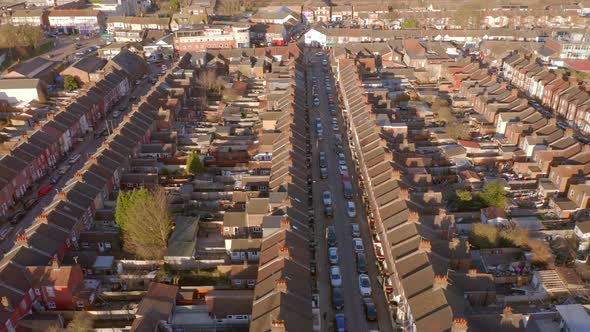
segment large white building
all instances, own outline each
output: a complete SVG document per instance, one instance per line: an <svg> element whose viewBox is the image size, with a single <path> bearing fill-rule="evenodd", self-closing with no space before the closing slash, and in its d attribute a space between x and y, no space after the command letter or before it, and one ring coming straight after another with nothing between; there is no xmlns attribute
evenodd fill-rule
<svg viewBox="0 0 590 332"><path fill-rule="evenodd" d="M30 79L26 78L24 79L0 79L0 100L6 100L9 104L14 105L25 104L35 100L42 102L46 101L47 92L45 86L41 80L37 79Z"/></svg>
<svg viewBox="0 0 590 332"><path fill-rule="evenodd" d="M68 9L66 10L53 10L50 12L48 17L51 30L61 33L73 33L86 34L99 33L104 30L105 22L104 15L101 11L97 11L90 9Z"/></svg>
<svg viewBox="0 0 590 332"><path fill-rule="evenodd" d="M202 25L194 28L179 30L174 33L174 45L175 49L182 53L204 51L208 49L216 49L245 48L250 47L250 37L249 26L210 25Z"/></svg>

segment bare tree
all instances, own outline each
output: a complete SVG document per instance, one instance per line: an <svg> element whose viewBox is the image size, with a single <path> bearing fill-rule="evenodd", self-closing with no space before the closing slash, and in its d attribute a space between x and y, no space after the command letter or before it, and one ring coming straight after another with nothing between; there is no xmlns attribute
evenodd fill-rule
<svg viewBox="0 0 590 332"><path fill-rule="evenodd" d="M216 12L217 13L221 15L232 16L241 13L242 11L241 1L239 0L217 0L215 8Z"/></svg>
<svg viewBox="0 0 590 332"><path fill-rule="evenodd" d="M127 252L133 253L144 259L162 259L172 227L171 216L168 209L168 197L166 193L163 189L160 188L141 196L141 199L136 199L129 203L125 208L125 224L123 228L124 247Z"/></svg>

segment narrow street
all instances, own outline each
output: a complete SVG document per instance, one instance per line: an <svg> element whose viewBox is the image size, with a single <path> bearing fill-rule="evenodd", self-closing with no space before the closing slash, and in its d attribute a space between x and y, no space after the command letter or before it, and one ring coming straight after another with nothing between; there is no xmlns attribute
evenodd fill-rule
<svg viewBox="0 0 590 332"><path fill-rule="evenodd" d="M51 191L44 196L39 198L35 205L31 207L21 219L6 236L4 240L0 242L0 258L13 247L16 235L32 225L35 219L53 200L55 196L87 161L87 157L95 153L105 139L105 137L94 137L93 133L89 133L84 137L84 141L73 145L75 147L60 161L56 165L54 169L49 171L45 176L38 180L38 188L49 185L50 183L50 178L54 176L59 178L58 182L52 185ZM100 132L107 127L112 128L116 127L123 118L131 109L129 99L132 97L138 97L146 94L149 90L151 85L148 79L144 79L139 85L132 85L131 93L114 105L107 116L106 120L103 119L102 123L96 132ZM121 108L127 108L118 118L114 119L110 113ZM68 162L68 158L80 153L81 157L76 163L71 165ZM66 165L70 165L70 168L66 173L60 176L58 173L59 168ZM34 191L28 196L21 198L23 202L39 195Z"/></svg>
<svg viewBox="0 0 590 332"><path fill-rule="evenodd" d="M318 285L322 315L326 314L326 319L322 321L322 331L334 331L334 315L339 312L344 313L347 331L392 331L388 308L378 276L378 271L375 259L370 232L360 194L356 185L355 169L350 149L346 139L346 131L341 113L337 106L337 98L336 89L331 72L325 73L321 61L327 57L315 54L307 54L311 64L308 68L308 84L310 112L310 128L312 147L312 165L314 208L318 251ZM359 224L365 255L367 259L367 269L371 282L372 298L377 308L377 321L367 321L359 284L359 274L357 270L356 254L353 242L351 223ZM328 246L326 238L326 228L331 225L335 226L340 269L341 273L344 306L340 311L333 308L332 301L332 287L330 281L330 265L328 257ZM351 218L347 212L347 200L344 196L342 176L339 170L338 153L336 148L337 134L341 134L346 163L353 187L353 199L357 212L355 217ZM325 80L326 75L329 75L332 88L332 93L336 101L335 105L338 131L334 132ZM325 217L322 193L327 190L331 192L333 204L333 217ZM321 178L319 160L320 150L326 153L328 176L326 180ZM314 106L312 93L313 77L317 79L317 95L320 100L320 106ZM322 140L317 139L316 120L319 116L323 130Z"/></svg>

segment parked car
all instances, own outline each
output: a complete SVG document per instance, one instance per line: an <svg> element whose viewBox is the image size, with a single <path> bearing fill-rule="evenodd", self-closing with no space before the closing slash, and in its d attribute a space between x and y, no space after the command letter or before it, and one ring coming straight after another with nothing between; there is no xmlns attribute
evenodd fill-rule
<svg viewBox="0 0 590 332"><path fill-rule="evenodd" d="M61 176L52 176L50 179L50 184L55 184L59 181L60 177Z"/></svg>
<svg viewBox="0 0 590 332"><path fill-rule="evenodd" d="M16 224L25 216L26 212L25 210L18 210L20 211L15 212L10 219L10 223L12 224Z"/></svg>
<svg viewBox="0 0 590 332"><path fill-rule="evenodd" d="M335 246L337 243L335 229L333 225L329 226L328 226L326 230L326 236L328 243L329 246Z"/></svg>
<svg viewBox="0 0 590 332"><path fill-rule="evenodd" d="M316 98L313 99L313 103L315 106L319 106L320 104L320 99L316 97Z"/></svg>
<svg viewBox="0 0 590 332"><path fill-rule="evenodd" d="M338 332L346 332L346 330L345 317L343 313L337 313L335 316L335 331Z"/></svg>
<svg viewBox="0 0 590 332"><path fill-rule="evenodd" d="M121 114L121 112L119 111L115 111L112 113L112 117L115 118L119 117Z"/></svg>
<svg viewBox="0 0 590 332"><path fill-rule="evenodd" d="M360 228L358 224L356 223L352 223L350 224L351 226L352 236L355 237L360 237Z"/></svg>
<svg viewBox="0 0 590 332"><path fill-rule="evenodd" d="M334 287L336 288L332 288L332 303L333 307L337 310L341 310L344 306L344 302L342 290L340 287Z"/></svg>
<svg viewBox="0 0 590 332"><path fill-rule="evenodd" d="M367 273L367 262L366 257L364 253L358 253L356 254L357 272L360 273Z"/></svg>
<svg viewBox="0 0 590 332"><path fill-rule="evenodd" d="M356 215L356 209L355 205L353 201L347 201L347 213L349 217L354 218Z"/></svg>
<svg viewBox="0 0 590 332"><path fill-rule="evenodd" d="M323 198L323 202L324 206L327 206L332 205L332 196L330 191L324 191L322 196Z"/></svg>
<svg viewBox="0 0 590 332"><path fill-rule="evenodd" d="M361 239L359 238L353 238L353 245L356 252L360 252L363 253L364 251L364 247Z"/></svg>
<svg viewBox="0 0 590 332"><path fill-rule="evenodd" d="M364 304L364 308L366 319L370 321L374 321L377 320L377 312L376 307L371 298L364 298L363 300Z"/></svg>
<svg viewBox="0 0 590 332"><path fill-rule="evenodd" d="M332 287L340 287L342 284L341 274L339 266L331 266L330 271L330 278Z"/></svg>
<svg viewBox="0 0 590 332"><path fill-rule="evenodd" d="M326 206L324 206L324 212L325 216L330 218L333 217L333 207L330 205Z"/></svg>
<svg viewBox="0 0 590 332"><path fill-rule="evenodd" d="M41 187L38 192L38 196L41 197L46 195L52 191L50 190L54 187L51 185L48 185Z"/></svg>
<svg viewBox="0 0 590 332"><path fill-rule="evenodd" d="M365 274L360 274L359 277L359 286L360 292L363 297L366 296L371 296L372 291L369 277Z"/></svg>
<svg viewBox="0 0 590 332"><path fill-rule="evenodd" d="M69 164L73 164L77 163L80 158L81 158L81 154L77 154L75 155L70 158L69 158L68 162Z"/></svg>
<svg viewBox="0 0 590 332"><path fill-rule="evenodd" d="M328 251L330 264L336 265L337 264L338 264L339 259L338 255L338 251L337 247L329 247Z"/></svg>
<svg viewBox="0 0 590 332"><path fill-rule="evenodd" d="M341 175L348 174L348 169L346 165L341 165L340 164L339 169Z"/></svg>
<svg viewBox="0 0 590 332"><path fill-rule="evenodd" d="M326 179L328 176L328 169L326 167L322 167L321 169L320 167L320 175L322 179Z"/></svg>

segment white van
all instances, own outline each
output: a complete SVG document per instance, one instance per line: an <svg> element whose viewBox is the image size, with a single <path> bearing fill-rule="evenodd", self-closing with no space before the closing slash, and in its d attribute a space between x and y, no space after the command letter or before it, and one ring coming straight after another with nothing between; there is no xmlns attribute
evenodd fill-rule
<svg viewBox="0 0 590 332"><path fill-rule="evenodd" d="M75 164L81 157L81 155L79 154L77 154L73 156L68 160L69 165L70 164Z"/></svg>

